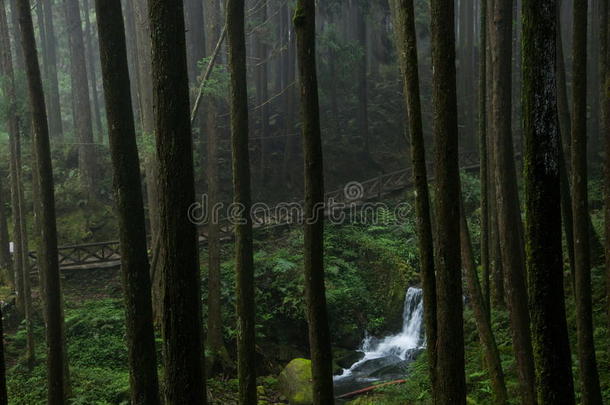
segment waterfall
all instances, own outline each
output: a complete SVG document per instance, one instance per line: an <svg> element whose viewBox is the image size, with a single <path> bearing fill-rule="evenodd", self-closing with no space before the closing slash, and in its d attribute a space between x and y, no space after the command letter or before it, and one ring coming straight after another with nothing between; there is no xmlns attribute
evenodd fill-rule
<svg viewBox="0 0 610 405"><path fill-rule="evenodd" d="M397 334L378 339L368 336L364 339L358 351L363 353L364 357L349 368L343 370L342 374L335 377L335 382L350 377L364 379L370 381L379 379L374 377L381 370L403 364L413 358L425 345L425 339L423 327L423 301L421 288L408 288L405 298L403 310L403 321L402 330Z"/></svg>

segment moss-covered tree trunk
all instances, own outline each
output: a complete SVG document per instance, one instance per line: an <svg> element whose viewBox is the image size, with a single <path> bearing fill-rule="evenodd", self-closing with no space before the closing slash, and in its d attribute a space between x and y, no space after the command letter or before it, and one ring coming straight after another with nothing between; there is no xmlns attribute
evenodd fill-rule
<svg viewBox="0 0 610 405"><path fill-rule="evenodd" d="M189 219L189 208L195 199L192 143L183 5L182 0L150 0L148 9L151 31L153 99L155 110L155 129L157 145L160 221L159 236L162 261L160 270L163 281L163 305L162 328L164 341L163 350L165 369L165 403L169 405L198 404L207 404L203 355L204 351L200 289L198 246L196 227Z"/></svg>
<svg viewBox="0 0 610 405"><path fill-rule="evenodd" d="M605 152L606 159L604 169L604 183L605 187L604 202L605 224L605 258L606 280L606 295L607 327L609 337L610 339L610 43L607 43L606 50L605 92L604 101L604 131L603 136L605 144ZM606 26L607 38L610 42L610 22ZM608 11L610 13L610 6Z"/></svg>
<svg viewBox="0 0 610 405"><path fill-rule="evenodd" d="M602 404L593 333L593 326L590 259L587 176L587 13L588 9L587 0L574 0L573 7L574 22L573 27L573 79L572 150L572 185L573 189L572 204L574 227L575 270L575 291L578 350L582 391L582 401L584 405L597 404Z"/></svg>
<svg viewBox="0 0 610 405"><path fill-rule="evenodd" d="M507 404L508 398L500 356L494 334L492 329L491 320L478 277L476 264L474 256L470 234L466 217L463 206L463 199L460 195L460 240L463 266L466 274L466 281L468 290L480 340L484 347L484 355L493 390L494 404L499 405Z"/></svg>
<svg viewBox="0 0 610 405"><path fill-rule="evenodd" d="M503 268L505 269L506 292L510 315L512 337L522 400L525 405L532 405L536 403L535 388L535 376L532 356L525 270L524 251L517 181L512 132L512 46L513 0L495 0L493 12L493 26L491 38L493 74L492 89L493 99L492 116L494 132L492 147L494 151L495 165L492 177L495 183L498 231Z"/></svg>
<svg viewBox="0 0 610 405"><path fill-rule="evenodd" d="M236 274L238 329L237 343L239 390L239 405L253 405L257 403L256 380L255 335L255 308L252 229L252 220L250 216L251 198L250 161L248 145L248 107L244 7L244 0L229 0L227 4L227 33L229 44L229 66L231 77L230 95L231 111L231 132L234 202L244 208L237 220L235 228L236 246L236 257L235 270Z"/></svg>
<svg viewBox="0 0 610 405"><path fill-rule="evenodd" d="M436 151L435 155L437 236L436 242L435 261L437 288L437 399L439 404L466 404L464 360L463 310L460 244L459 202L460 188L458 153L458 133L455 54L454 5L453 0L431 0L431 32L433 72L434 136Z"/></svg>
<svg viewBox="0 0 610 405"><path fill-rule="evenodd" d="M137 405L159 405L159 398L155 342L152 318L151 286L147 253L145 219L140 177L140 170L131 100L131 96L123 19L120 0L95 0L104 93L107 107L108 134L113 168L113 179L119 222L119 232L125 305L131 403Z"/></svg>
<svg viewBox="0 0 610 405"><path fill-rule="evenodd" d="M6 113L5 118L6 128L11 140L10 145L15 136L19 136L18 124L19 119L17 114L15 93L15 87L12 62L12 56L10 46L8 24L4 3L3 2L0 11L0 74L3 78L2 82L3 86L2 91L9 101L6 107ZM4 199L6 195L0 182L0 205L1 209L0 216L0 269L7 273L5 280L13 287L15 287L15 279L14 268L10 252L9 245L8 226ZM13 176L12 153L10 160L11 182L11 197L13 197ZM11 207L14 208L14 201L11 201Z"/></svg>
<svg viewBox="0 0 610 405"><path fill-rule="evenodd" d="M62 300L57 249L57 238L53 173L49 141L45 102L35 40L29 1L25 0L18 0L18 11L28 86L29 101L32 118L36 160L36 186L40 200L39 221L41 229L40 239L41 253L38 264L40 271L45 273L46 309L47 326L46 330L47 354L47 388L48 392L47 403L51 405L63 405L65 401L65 392L64 379L65 367L64 363L66 359L63 334L63 321Z"/></svg>
<svg viewBox="0 0 610 405"><path fill-rule="evenodd" d="M4 334L3 327L2 312L0 308L0 405L8 405L8 394L6 380L6 369L4 351ZM4 9L4 3L0 2L1 7Z"/></svg>
<svg viewBox="0 0 610 405"><path fill-rule="evenodd" d="M553 0L523 0L523 107L525 150L524 158L525 176L526 225L525 229L527 273L528 277L532 340L536 377L537 398L539 404L575 404L564 294L561 224L561 212L560 185L562 149L558 124L556 70L557 2Z"/></svg>
<svg viewBox="0 0 610 405"><path fill-rule="evenodd" d="M420 273L423 293L424 307L424 318L426 333L426 345L429 362L429 371L433 398L437 393L436 374L436 327L436 285L434 263L433 241L431 220L425 145L423 133L421 108L419 75L418 71L417 38L415 27L415 14L412 0L392 0L390 4L393 18L395 41L403 80L403 94L409 122L410 145L413 181L416 193L416 204L418 247L420 262Z"/></svg>
<svg viewBox="0 0 610 405"><path fill-rule="evenodd" d="M332 373L332 352L326 300L324 261L324 218L323 214L324 196L324 179L322 146L319 111L318 84L316 68L315 40L316 26L316 12L314 2L309 0L298 0L293 20L296 32L298 65L301 100L301 113L304 159L305 204L304 209L304 259L305 285L310 351L312 362L314 405L333 405L334 399Z"/></svg>
<svg viewBox="0 0 610 405"><path fill-rule="evenodd" d="M487 50L487 10L488 0L479 0L480 16L479 60L478 63L479 72L478 91L478 133L479 145L480 167L479 176L481 188L480 215L481 220L480 241L480 261L482 269L482 276L481 289L488 312L491 307L490 276L490 255L489 236L490 232L489 225L489 198L488 175L487 132Z"/></svg>

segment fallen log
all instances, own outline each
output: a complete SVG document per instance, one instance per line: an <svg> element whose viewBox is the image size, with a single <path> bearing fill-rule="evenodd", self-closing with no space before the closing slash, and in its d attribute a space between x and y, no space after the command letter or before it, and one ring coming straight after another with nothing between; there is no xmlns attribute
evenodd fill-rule
<svg viewBox="0 0 610 405"><path fill-rule="evenodd" d="M337 399L348 399L371 392L379 388L385 387L393 385L402 384L407 382L407 380L401 379L396 380L368 387L351 392L338 396Z"/></svg>

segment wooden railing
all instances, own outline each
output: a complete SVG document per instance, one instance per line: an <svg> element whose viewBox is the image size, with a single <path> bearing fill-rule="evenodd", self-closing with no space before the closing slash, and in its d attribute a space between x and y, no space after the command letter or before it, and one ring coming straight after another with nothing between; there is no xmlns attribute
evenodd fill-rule
<svg viewBox="0 0 610 405"><path fill-rule="evenodd" d="M342 188L329 192L325 194L326 205L325 214L340 204L355 204L378 199L411 186L412 178L411 167L393 172L384 174L361 182L349 183ZM109 241L76 245L62 246L58 248L59 264L62 269L93 268L112 267L120 265L120 241ZM277 227L293 224L299 221L303 214L303 200L297 202L272 207L257 221L255 220L253 225L256 229ZM461 170L472 170L479 167L479 157L478 152L462 152L459 157ZM220 221L220 234L222 240L230 240L233 235L233 226L227 218ZM199 245L207 245L207 228L204 224L199 227ZM35 264L38 255L34 252L30 252L29 256ZM429 178L432 179L432 165L429 160ZM517 153L516 158L521 157Z"/></svg>

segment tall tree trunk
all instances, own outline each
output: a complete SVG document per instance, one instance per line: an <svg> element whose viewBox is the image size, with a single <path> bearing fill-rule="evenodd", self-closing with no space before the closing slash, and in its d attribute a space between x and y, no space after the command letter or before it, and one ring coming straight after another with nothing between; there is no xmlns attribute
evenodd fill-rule
<svg viewBox="0 0 610 405"><path fill-rule="evenodd" d="M132 107L136 120L135 124L136 132L141 131L141 109L139 103L138 88L140 80L139 75L139 66L137 38L133 2L130 0L122 0L124 20L125 20L125 31L127 52L130 76L130 82L132 98Z"/></svg>
<svg viewBox="0 0 610 405"><path fill-rule="evenodd" d="M605 153L606 159L604 169L604 185L605 193L604 197L605 229L605 257L606 279L606 306L608 321L607 330L610 338L610 43L607 43L606 50L606 56L605 87L603 101L604 99L604 131L603 136L605 143ZM610 21L607 21L606 27L607 35L607 40L610 40ZM610 13L610 6L608 11Z"/></svg>
<svg viewBox="0 0 610 405"><path fill-rule="evenodd" d="M15 60L15 66L19 69L24 69L25 67L24 55L23 50L21 46L21 34L19 26L19 18L17 9L18 7L18 0L9 0L10 4L11 16L11 20L12 28L11 33L13 37L13 41ZM17 71L16 74L20 74Z"/></svg>
<svg viewBox="0 0 610 405"><path fill-rule="evenodd" d="M481 287L484 300L488 311L491 309L490 274L490 248L489 243L490 239L489 218L489 190L488 183L489 171L488 167L487 142L488 127L487 122L487 37L487 0L479 0L480 8L480 25L479 54L478 125L479 151L480 159L480 175L479 175L481 191L481 227L480 244L481 256L480 260L482 269L482 280Z"/></svg>
<svg viewBox="0 0 610 405"><path fill-rule="evenodd" d="M91 26L89 12L90 14L89 0L83 0L83 11L85 26L84 36L85 42L85 52L87 63L87 71L90 84L92 103L92 113L97 133L97 142L101 144L103 143L103 128L101 118L101 108L97 88L96 62L95 57L96 53L94 48L93 33L93 27Z"/></svg>
<svg viewBox="0 0 610 405"><path fill-rule="evenodd" d="M587 155L587 10L587 0L574 0L573 12L574 16L573 35L573 103L572 126L572 185L573 189L572 204L574 227L575 283L576 312L579 362L582 388L582 400L584 405L597 404L602 404L593 333L591 278L589 243Z"/></svg>
<svg viewBox="0 0 610 405"><path fill-rule="evenodd" d="M188 215L189 207L195 199L193 158L191 129L183 4L182 0L150 0L148 12L151 29L153 99L155 107L155 124L157 145L160 222L159 234L161 255L163 259L161 271L163 280L163 311L162 328L164 340L163 350L165 365L165 403L169 405L207 404L204 362L204 344L203 337L197 231Z"/></svg>
<svg viewBox="0 0 610 405"><path fill-rule="evenodd" d="M5 191L1 181L0 182L0 269L2 272L1 279L5 283L11 279L10 274L12 270L12 265L11 261L9 244L8 227L6 215L6 204L4 200Z"/></svg>
<svg viewBox="0 0 610 405"><path fill-rule="evenodd" d="M443 404L466 404L464 357L463 312L460 243L459 203L460 187L458 155L458 133L455 56L454 6L453 0L431 0L431 31L433 78L433 100L435 113L434 134L436 149L435 155L437 232L435 265L437 280L437 355L438 403Z"/></svg>
<svg viewBox="0 0 610 405"><path fill-rule="evenodd" d="M500 405L508 403L508 398L500 356L493 331L489 314L478 278L477 270L473 252L471 239L466 216L464 211L462 197L460 197L460 240L463 266L465 270L468 289L471 300L471 304L475 317L479 338L484 347L484 355L492 385L494 400L493 404Z"/></svg>
<svg viewBox="0 0 610 405"><path fill-rule="evenodd" d="M357 66L358 71L357 88L358 105L357 120L362 143L363 143L364 158L370 159L370 142L368 110L368 89L367 66L367 46L366 37L367 27L364 7L361 3L360 5L352 4L352 11L355 15L355 22L356 38L357 42L361 48L362 54Z"/></svg>
<svg viewBox="0 0 610 405"><path fill-rule="evenodd" d="M2 316L2 312L0 308L0 405L8 405L8 393L6 381L6 369L4 351L4 334ZM1 6L4 10L4 4L1 4Z"/></svg>
<svg viewBox="0 0 610 405"><path fill-rule="evenodd" d="M301 100L301 113L304 159L304 173L305 195L304 218L308 219L304 227L304 255L305 289L309 335L310 352L312 361L313 383L313 397L315 405L332 405L334 401L332 373L332 361L331 338L329 329L325 289L324 252L324 218L322 214L324 202L324 178L322 144L319 111L318 84L316 69L315 41L316 27L316 11L314 2L307 0L298 0L293 20L296 32Z"/></svg>
<svg viewBox="0 0 610 405"><path fill-rule="evenodd" d="M206 47L206 36L204 30L205 26L204 21L204 5L202 0L185 0L184 4L185 12L187 55L189 78L189 83L197 83L197 78L200 74L200 70L197 64L205 57Z"/></svg>
<svg viewBox="0 0 610 405"><path fill-rule="evenodd" d="M523 18L523 103L525 150L524 161L525 171L526 229L526 256L529 287L531 325L538 404L575 404L564 294L561 225L560 181L561 147L560 136L557 125L558 120L556 75L557 47L553 46L558 36L557 2L553 0L523 0Z"/></svg>
<svg viewBox="0 0 610 405"><path fill-rule="evenodd" d="M140 115L142 133L143 137L153 142L155 138L155 130L153 110L153 93L150 84L152 79L151 72L151 57L150 26L148 18L147 0L134 0L128 2L127 6L132 8L135 17L138 70L138 94L141 117ZM148 153L144 158L146 185L146 199L148 211L149 231L152 242L158 239L160 225L160 212L157 179L158 164L156 153ZM152 280L152 290L153 318L156 324L160 324L162 316L162 278L162 265L163 257L158 253L158 263L157 268L151 268Z"/></svg>
<svg viewBox="0 0 610 405"><path fill-rule="evenodd" d="M219 369L226 369L230 360L223 339L222 329L221 286L221 257L220 234L220 223L212 217L208 224L208 318L207 349L211 354L208 358L208 367L213 371ZM205 134L207 141L207 159L208 201L209 207L215 207L220 202L219 153L218 105L219 100L209 97L206 107ZM211 50L215 47L220 35L220 5L219 0L207 0L205 4L206 16L206 48Z"/></svg>
<svg viewBox="0 0 610 405"><path fill-rule="evenodd" d="M152 319L151 288L147 250L145 219L140 178L140 170L132 108L124 26L120 0L95 0L104 93L106 99L110 149L114 173L113 180L119 218L119 232L121 251L121 266L125 299L125 306L131 401L134 405L156 405L160 403L157 372L155 338Z"/></svg>
<svg viewBox="0 0 610 405"><path fill-rule="evenodd" d="M238 327L239 332L237 340L239 391L239 405L253 405L257 403L256 380L254 273L253 264L252 223L250 218L251 196L250 163L248 144L248 111L244 7L244 0L227 0L227 32L229 51L229 66L231 78L230 96L231 108L231 134L234 202L244 207L235 227L236 247L235 253L236 257L235 269L236 275Z"/></svg>
<svg viewBox="0 0 610 405"><path fill-rule="evenodd" d="M92 114L86 61L80 10L78 0L64 0L67 29L69 40L72 92L74 104L75 130L79 144L79 165L82 184L89 194L89 198L95 199L98 195L97 178L97 159L92 127Z"/></svg>
<svg viewBox="0 0 610 405"><path fill-rule="evenodd" d="M409 125L411 160L413 171L413 181L416 192L416 205L418 244L418 248L420 259L420 274L423 292L424 306L424 318L426 333L426 346L428 354L429 370L433 398L438 391L436 375L437 340L436 323L436 280L435 276L432 228L430 213L430 203L424 138L423 134L418 66L417 41L413 0L392 0L390 4L393 20L396 46L403 78L403 94L407 111L406 115L409 119Z"/></svg>
<svg viewBox="0 0 610 405"><path fill-rule="evenodd" d="M487 125L488 129L487 134L487 150L488 162L487 179L489 210L489 244L491 283L491 291L490 296L493 306L504 309L506 306L505 299L504 270L501 256L499 239L497 209L496 189L494 177L496 163L495 154L493 146L495 133L493 123L493 106L492 85L487 86ZM488 83L493 83L494 72L493 67L491 42L488 38L486 53L486 75ZM487 11L487 25L486 32L487 38L491 37L493 29L494 5L496 0L488 0Z"/></svg>
<svg viewBox="0 0 610 405"><path fill-rule="evenodd" d="M51 137L56 138L61 141L63 138L63 125L61 115L61 111L59 87L57 67L57 47L53 16L53 1L40 1L42 9L45 33L45 38L46 44L45 48L46 52L46 65L44 66L45 76L45 80L47 83L48 89L47 93L49 114L49 128Z"/></svg>
<svg viewBox="0 0 610 405"><path fill-rule="evenodd" d="M0 73L3 77L2 82L3 86L2 90L5 96L9 101L6 107L6 115L5 120L10 140L10 145L12 145L14 139L19 136L19 118L16 103L16 95L11 48L10 45L8 23L4 3L1 4L0 11ZM6 270L8 283L13 288L17 287L16 282L15 271L19 269L18 264L19 255L15 254L15 266L13 266L12 258L10 256L8 228L5 212L4 192L0 198L0 206L3 210L0 214L0 266ZM12 146L11 151L10 157L11 189L11 204L14 220L15 206L14 199L15 193L13 187L16 183L13 167ZM15 243L15 249L19 240L14 236Z"/></svg>
<svg viewBox="0 0 610 405"><path fill-rule="evenodd" d="M255 40L256 64L255 72L256 80L257 105L260 124L259 136L261 137L260 144L260 160L259 175L261 191L267 189L271 185L265 182L269 177L269 171L267 167L267 147L268 142L264 139L268 135L269 113L268 115L269 107L267 102L268 96L268 48L266 42L267 31L266 26L268 24L267 19L267 0L262 0L260 15L259 26L257 27Z"/></svg>
<svg viewBox="0 0 610 405"><path fill-rule="evenodd" d="M40 244L42 253L38 264L40 271L45 273L45 287L47 302L45 307L47 323L46 333L47 351L47 382L48 391L47 404L52 405L63 405L65 401L64 375L65 369L64 362L66 358L64 351L62 300L57 249L57 238L53 174L50 150L45 101L37 53L29 0L18 0L18 9L28 86L36 155L36 170L38 194L40 198L40 223L41 227Z"/></svg>
<svg viewBox="0 0 610 405"><path fill-rule="evenodd" d="M496 0L494 6L494 16L491 42L494 79L492 83L493 105L492 112L494 133L493 146L495 162L494 175L496 197L498 232L500 243L502 261L505 277L514 351L516 357L521 396L524 404L531 405L536 404L534 364L533 366L525 272L524 251L518 189L511 128L512 114L512 78L511 74L512 60L512 40L513 6L512 0Z"/></svg>
<svg viewBox="0 0 610 405"><path fill-rule="evenodd" d="M567 164L570 160L570 149L571 129L566 80L565 63L563 51L563 44L561 30L556 28L556 56L557 60L556 64L557 102L559 128L560 132L559 165L561 208L563 225L566 241L568 258L572 277L572 283L574 283L575 266L574 261L573 215L572 213L571 194L568 168ZM560 0L557 7L557 27L561 27L560 10Z"/></svg>

